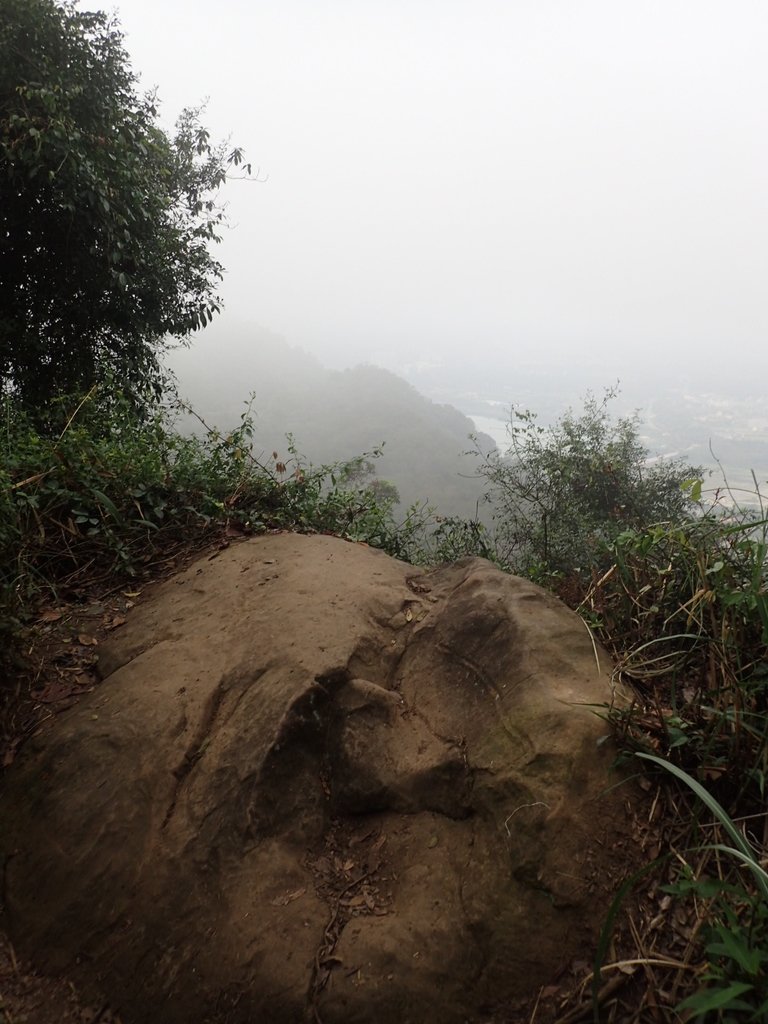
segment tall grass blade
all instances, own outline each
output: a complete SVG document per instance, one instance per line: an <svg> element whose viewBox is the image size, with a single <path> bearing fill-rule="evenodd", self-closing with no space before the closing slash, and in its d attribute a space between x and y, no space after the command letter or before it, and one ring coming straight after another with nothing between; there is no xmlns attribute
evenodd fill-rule
<svg viewBox="0 0 768 1024"><path fill-rule="evenodd" d="M652 754L636 753L637 757L655 763L687 785L719 820L735 844L736 850L726 847L722 847L738 856L753 872L762 896L768 901L768 874L760 867L754 850L744 837L720 803L700 783L681 768Z"/></svg>

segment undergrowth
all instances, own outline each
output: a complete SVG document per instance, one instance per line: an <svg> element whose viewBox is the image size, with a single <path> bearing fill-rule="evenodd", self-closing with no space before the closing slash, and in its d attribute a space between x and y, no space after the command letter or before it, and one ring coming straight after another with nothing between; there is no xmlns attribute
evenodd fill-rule
<svg viewBox="0 0 768 1024"><path fill-rule="evenodd" d="M669 753L678 764L737 799L764 799L768 761L768 595L766 587L767 520L757 511L736 511L718 503L681 523L656 525L621 534L611 547L611 569L589 582L578 608L616 657L616 675L631 683L639 696L630 709L614 712L627 746Z"/></svg>
<svg viewBox="0 0 768 1024"><path fill-rule="evenodd" d="M224 433L201 422L199 435L183 435L174 427L174 405L155 403L140 410L119 394L94 389L82 399L61 397L46 412L44 428L8 396L4 402L0 440L0 634L7 644L21 623L29 618L42 601L75 595L81 590L155 572L183 551L198 549L225 530L248 535L275 529L330 533L379 547L398 557L416 560L421 537L432 512L426 508L413 508L396 520L393 498L382 498L373 481L361 479L360 464L370 465L367 453L350 462L313 466L299 455L289 437L284 457L275 452L266 462L255 458L252 448L253 420L247 408L237 429Z"/></svg>
<svg viewBox="0 0 768 1024"><path fill-rule="evenodd" d="M667 807L668 865L658 864L661 888L672 899L666 936L673 948L681 939L673 924L676 914L687 918L684 948L670 963L667 1005L657 1002L665 990L657 968L647 992L666 1019L707 1022L761 1022L768 1019L768 821L765 808L768 771L768 528L763 497L757 485L750 507L734 506L725 488L708 504L701 502L701 483L691 483L699 510L679 521L624 531L609 545L610 567L603 573L569 583L572 601L615 658L615 676L633 695L631 702L608 710L626 760L636 755L657 766L657 795ZM641 951L649 963L658 961L659 949ZM632 1019L644 1020L645 1007Z"/></svg>

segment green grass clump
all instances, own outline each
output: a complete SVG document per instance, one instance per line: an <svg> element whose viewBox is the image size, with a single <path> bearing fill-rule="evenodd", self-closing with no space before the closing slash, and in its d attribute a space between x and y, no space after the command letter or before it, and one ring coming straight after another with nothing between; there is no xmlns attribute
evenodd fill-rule
<svg viewBox="0 0 768 1024"><path fill-rule="evenodd" d="M578 605L617 659L617 674L633 684L641 698L632 710L619 713L625 741L642 749L649 745L672 756L676 763L730 792L734 799L765 797L768 744L768 601L766 563L766 519L755 513L716 506L678 524L663 524L622 533L612 545L612 567L592 582ZM637 714L642 699L655 713L651 719Z"/></svg>
<svg viewBox="0 0 768 1024"><path fill-rule="evenodd" d="M577 607L616 658L615 676L629 685L635 696L630 706L609 710L621 747L664 770L677 790L668 797L664 834L673 838L658 867L668 882L660 888L686 907L695 924L684 960L694 969L673 1009L677 1020L704 1022L761 1022L768 1019L768 822L765 811L768 762L768 525L758 488L753 506L740 509L717 500L707 506L700 502L700 484L692 484L699 511L679 521L623 531L610 545L610 567L585 585ZM661 866L669 857L676 870Z"/></svg>

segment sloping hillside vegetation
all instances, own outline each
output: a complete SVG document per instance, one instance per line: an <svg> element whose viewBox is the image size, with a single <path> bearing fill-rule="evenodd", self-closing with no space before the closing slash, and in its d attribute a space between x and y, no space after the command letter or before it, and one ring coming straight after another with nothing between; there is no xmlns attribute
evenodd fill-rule
<svg viewBox="0 0 768 1024"><path fill-rule="evenodd" d="M358 461L312 467L299 461L289 469L274 459L262 463L251 454L251 422L247 417L231 432L209 431L201 437L179 434L162 402L139 409L109 388L93 388L85 396L61 397L48 410L44 430L12 397L5 397L0 470L0 627L6 637L44 602L143 576L184 550L193 550L220 538L283 528L329 532L382 547L403 558L416 557L414 537L422 522L416 517L404 529L395 523L391 500L383 499L357 478Z"/></svg>
<svg viewBox="0 0 768 1024"><path fill-rule="evenodd" d="M482 489L474 461L463 454L470 446L473 422L453 407L432 402L399 377L383 369L367 365L341 371L327 370L315 359L268 331L253 327L226 331L213 327L195 348L173 352L168 360L178 379L178 389L207 423L225 431L238 424L248 392L253 392L254 445L267 456L275 451L286 460L286 434L292 434L297 450L313 463L347 460L383 446L382 456L375 462L376 476L396 486L402 508L425 501L443 515L471 518L486 511L482 504ZM484 453L493 449L494 443L483 435L478 441ZM193 418L180 424L185 431L200 428Z"/></svg>

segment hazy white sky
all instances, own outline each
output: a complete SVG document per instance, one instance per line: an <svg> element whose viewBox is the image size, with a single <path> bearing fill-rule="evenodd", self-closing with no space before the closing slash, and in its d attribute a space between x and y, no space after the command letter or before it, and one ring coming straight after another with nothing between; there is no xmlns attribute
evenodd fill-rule
<svg viewBox="0 0 768 1024"><path fill-rule="evenodd" d="M230 135L268 179L265 184L230 183L225 192L234 226L218 252L229 271L222 292L231 319L252 319L327 359L380 361L391 367L416 359L501 360L512 366L516 358L601 360L619 373L636 361L666 366L688 358L710 366L714 384L741 359L749 359L755 379L768 369L768 130L768 4L763 0L268 0L122 0L117 7L134 65L146 87L158 86L166 118L209 96L206 121L215 137Z"/></svg>

